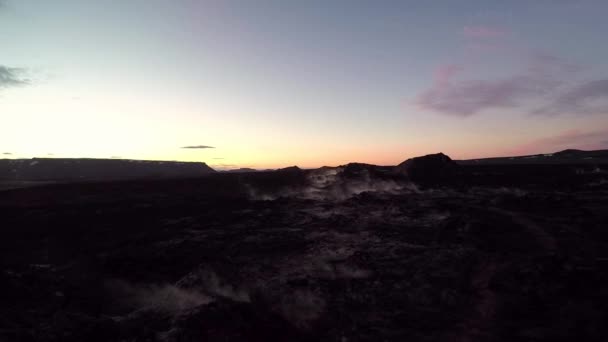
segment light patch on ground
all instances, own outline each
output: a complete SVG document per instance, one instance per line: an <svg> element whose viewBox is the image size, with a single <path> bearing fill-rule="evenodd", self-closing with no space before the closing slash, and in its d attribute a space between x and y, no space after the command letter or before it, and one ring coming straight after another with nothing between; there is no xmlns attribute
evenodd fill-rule
<svg viewBox="0 0 608 342"><path fill-rule="evenodd" d="M178 281L177 285L184 288L195 289L211 297L221 297L228 298L235 301L242 302L250 302L249 294L247 290L231 284L223 280L214 272L208 269L200 269L190 273Z"/></svg>
<svg viewBox="0 0 608 342"><path fill-rule="evenodd" d="M112 280L105 283L107 288L112 291L119 294L126 302L137 310L142 309L153 309L173 314L212 302L213 298L195 290L189 289L185 289L169 284L162 285L150 284L133 284L120 280Z"/></svg>

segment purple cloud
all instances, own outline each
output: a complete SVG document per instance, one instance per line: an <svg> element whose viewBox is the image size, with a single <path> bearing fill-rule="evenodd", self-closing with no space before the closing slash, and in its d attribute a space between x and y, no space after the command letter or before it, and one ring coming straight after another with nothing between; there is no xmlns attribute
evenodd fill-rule
<svg viewBox="0 0 608 342"><path fill-rule="evenodd" d="M580 84L561 94L552 102L534 111L533 114L548 115L571 114L601 114L608 113L608 79L596 80Z"/></svg>
<svg viewBox="0 0 608 342"><path fill-rule="evenodd" d="M467 117L491 109L501 109L522 107L531 102L541 103L540 108L532 111L526 109L526 113L547 115L551 114L608 112L608 80L600 80L592 81L576 86L572 86L572 79L584 68L552 55L540 53L535 53L528 57L527 65L519 72L511 76L494 80L472 79L466 79L467 73L464 67L452 64L441 66L435 70L433 83L431 87L419 93L413 103L422 109L452 116Z"/></svg>
<svg viewBox="0 0 608 342"><path fill-rule="evenodd" d="M444 86L448 85L451 80L455 77L457 73L463 71L463 67L455 64L448 64L450 65L441 66L435 70L434 77L435 83L439 86Z"/></svg>
<svg viewBox="0 0 608 342"><path fill-rule="evenodd" d="M440 67L436 70L434 82L432 86L418 95L414 104L423 109L454 116L464 117L476 114L486 109L518 107L526 101L545 95L560 86L562 82L552 77L550 73L545 72L545 68L531 68L525 73L502 79L494 80L460 80L455 78L464 71L463 67L450 65Z"/></svg>
<svg viewBox="0 0 608 342"><path fill-rule="evenodd" d="M414 98L413 103L420 109L453 116L466 117L493 109L506 109L526 107L524 113L541 115L608 113L608 79L595 80L576 85L576 79L584 69L579 65L571 63L559 57L537 50L526 49L501 39L509 34L509 30L480 25L482 26L464 26L463 33L469 40L464 43L469 55L464 63L467 67L457 64L446 64L435 69L432 86L422 91ZM505 54L527 62L520 71L506 77L495 79L477 79L470 77L477 70L472 70L477 63L485 63L493 61L497 57L504 57ZM505 65L496 65L501 69Z"/></svg>

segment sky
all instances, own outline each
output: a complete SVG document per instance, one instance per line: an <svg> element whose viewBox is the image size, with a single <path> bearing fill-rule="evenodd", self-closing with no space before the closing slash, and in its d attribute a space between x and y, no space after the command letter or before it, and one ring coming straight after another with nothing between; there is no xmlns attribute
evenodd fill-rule
<svg viewBox="0 0 608 342"><path fill-rule="evenodd" d="M566 148L595 149L608 148L608 47L605 36L608 31L608 0L424 1L363 1L355 0L309 1L97 0L0 0L0 158L77 157L202 161L218 169L243 167L270 168L289 166L312 167L361 162L392 166L412 156L441 152L458 159L556 152Z"/></svg>

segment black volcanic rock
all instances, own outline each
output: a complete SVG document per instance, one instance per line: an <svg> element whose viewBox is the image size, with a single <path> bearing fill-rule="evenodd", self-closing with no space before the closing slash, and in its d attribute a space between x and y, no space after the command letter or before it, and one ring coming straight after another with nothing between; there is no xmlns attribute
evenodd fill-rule
<svg viewBox="0 0 608 342"><path fill-rule="evenodd" d="M368 164L360 163L348 163L343 169L341 173L343 177L349 178L353 178L368 177L375 167L376 166Z"/></svg>
<svg viewBox="0 0 608 342"><path fill-rule="evenodd" d="M284 168L270 171L248 172L238 174L240 181L248 187L254 190L255 193L271 196L284 193L286 191L301 188L308 185L305 171L296 166L292 166Z"/></svg>
<svg viewBox="0 0 608 342"><path fill-rule="evenodd" d="M179 162L157 161L102 159L74 159L35 158L31 159L0 160L0 180L29 181L49 181L110 180L146 178L177 178L201 176L215 171L204 163L194 162Z"/></svg>
<svg viewBox="0 0 608 342"><path fill-rule="evenodd" d="M395 170L399 173L406 174L411 180L421 182L439 182L449 180L456 176L459 170L459 165L454 162L450 157L442 153L437 153L409 159L395 167Z"/></svg>
<svg viewBox="0 0 608 342"><path fill-rule="evenodd" d="M342 170L339 174L341 178L346 179L364 179L372 181L376 180L395 179L395 175L392 171L393 167L380 166L371 164L359 163L350 163L342 167Z"/></svg>
<svg viewBox="0 0 608 342"><path fill-rule="evenodd" d="M181 315L173 321L174 326L167 335L169 341L269 341L273 340L286 341L303 341L307 340L303 334L279 316L261 305L257 306L251 303L236 302L224 299L219 299L208 305L199 307Z"/></svg>
<svg viewBox="0 0 608 342"><path fill-rule="evenodd" d="M386 168L355 164L300 172L218 173L191 179L158 179L111 182L78 182L0 192L0 341L449 341L608 341L608 230L608 185L604 171L574 175L561 172L570 166L462 166L457 172L458 187L436 188L432 191L401 191L400 183L366 176L367 172L383 174ZM435 172L450 162L446 157L419 157L403 166ZM300 197L312 175L321 179L316 190L323 190L319 196ZM398 174L390 167L392 176L409 184L404 173ZM353 171L353 178L342 177L345 167Z"/></svg>

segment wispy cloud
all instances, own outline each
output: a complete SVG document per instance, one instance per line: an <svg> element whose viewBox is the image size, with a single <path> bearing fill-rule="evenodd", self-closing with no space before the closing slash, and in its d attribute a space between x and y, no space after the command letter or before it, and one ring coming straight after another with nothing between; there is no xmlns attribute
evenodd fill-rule
<svg viewBox="0 0 608 342"><path fill-rule="evenodd" d="M18 68L12 68L0 65L0 88L4 88L25 85L30 83L29 80L22 77L25 71L24 69Z"/></svg>
<svg viewBox="0 0 608 342"><path fill-rule="evenodd" d="M419 109L457 117L468 117L488 110L521 108L522 112L535 115L587 114L608 113L608 79L587 80L581 83L580 76L585 68L554 55L531 49L525 49L506 42L500 38L509 34L508 30L485 26L466 26L462 32L469 40L483 48L468 50L475 54L474 59L486 62L505 53L513 54L517 58L526 61L519 70L501 78L485 79L474 77L479 71L475 64L465 62L441 65L435 69L432 85L418 94L412 101Z"/></svg>
<svg viewBox="0 0 608 342"><path fill-rule="evenodd" d="M573 114L608 114L608 79L589 81L572 87L567 91L559 95L550 103L534 111L533 114L548 115Z"/></svg>
<svg viewBox="0 0 608 342"><path fill-rule="evenodd" d="M8 152L5 152L1 154L5 155L12 155L12 153Z"/></svg>
<svg viewBox="0 0 608 342"><path fill-rule="evenodd" d="M185 146L180 148L185 149L211 149L216 148L212 146L202 145L193 145L191 146Z"/></svg>
<svg viewBox="0 0 608 342"><path fill-rule="evenodd" d="M468 57L461 62L441 65L436 68L431 86L419 92L412 103L420 109L456 117L469 117L489 110L504 109L517 109L526 114L537 115L556 115L573 114L577 115L596 114L608 114L608 78L582 79L586 68L557 56L536 49L526 48L512 41L510 30L496 26L482 25L473 25L463 27L462 34L466 39L463 44ZM479 66L501 60L505 54L513 57L513 61L519 62L523 61L523 66L511 73L499 78L479 77L481 70ZM509 68L503 64L498 64L493 68L499 70Z"/></svg>
<svg viewBox="0 0 608 342"><path fill-rule="evenodd" d="M463 79L467 71L464 66L451 64L438 67L435 72L434 81L430 88L421 92L414 101L419 108L444 114L463 117L470 116L488 109L513 108L518 107L530 100L545 96L554 91L565 82L555 75L562 73L561 61L557 60L551 61L544 58L541 62L537 58L533 58L526 69L517 74L506 78L490 80L476 79Z"/></svg>

